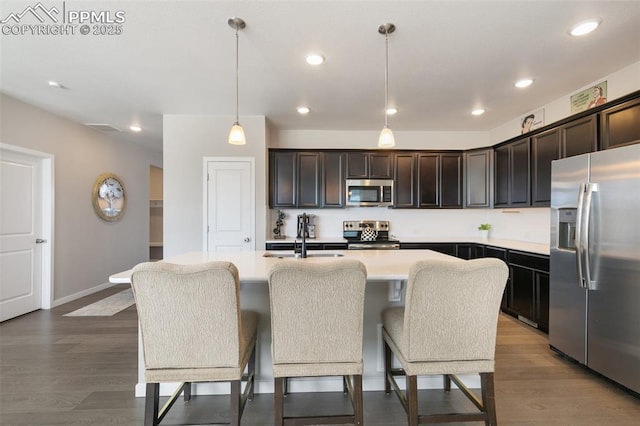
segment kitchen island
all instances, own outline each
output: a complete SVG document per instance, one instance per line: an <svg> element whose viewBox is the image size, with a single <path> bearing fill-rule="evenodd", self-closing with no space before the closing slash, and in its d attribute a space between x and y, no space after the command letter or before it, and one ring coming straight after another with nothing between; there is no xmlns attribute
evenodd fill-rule
<svg viewBox="0 0 640 426"><path fill-rule="evenodd" d="M367 271L367 287L365 292L364 337L363 357L364 361L363 390L384 390L380 313L385 307L403 305L405 285L411 265L419 260L438 259L456 262L463 261L457 258L429 250L348 250L342 251L309 251L307 259L282 257L293 253L285 252L247 251L243 252L192 252L166 259L163 261L178 264L194 264L217 260L229 261L237 265L241 286L241 308L257 311L260 316L257 345L256 393L273 393L273 383L270 347L270 325L269 296L267 281L268 273L272 266L285 260L304 262L322 263L341 258L357 259L365 264ZM291 379L290 386L291 391L342 391L342 380L333 378L309 378ZM193 393L207 394L228 393L228 384L196 384ZM144 368L141 345L139 340L139 370L136 396L144 396L145 391ZM420 388L436 388L442 385L441 377L419 379ZM110 276L109 281L113 283L130 283L131 270ZM164 383L161 387L161 395L170 395L177 385ZM463 377L469 387L479 387L479 378L475 376Z"/></svg>

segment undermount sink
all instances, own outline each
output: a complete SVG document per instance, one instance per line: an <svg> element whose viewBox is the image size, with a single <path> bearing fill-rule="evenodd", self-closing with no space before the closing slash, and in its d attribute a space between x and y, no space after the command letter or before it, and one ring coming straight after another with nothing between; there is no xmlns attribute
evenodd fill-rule
<svg viewBox="0 0 640 426"><path fill-rule="evenodd" d="M272 258L301 258L301 255L298 253L282 252L284 253L272 252L267 252L263 254L263 257ZM345 255L341 253L335 253L327 252L325 253L311 253L313 254L308 253L306 257L342 257Z"/></svg>

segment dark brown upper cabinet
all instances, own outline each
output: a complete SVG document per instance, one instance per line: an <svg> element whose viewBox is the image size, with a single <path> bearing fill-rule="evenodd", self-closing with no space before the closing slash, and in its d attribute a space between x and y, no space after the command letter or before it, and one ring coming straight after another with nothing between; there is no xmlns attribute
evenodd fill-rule
<svg viewBox="0 0 640 426"><path fill-rule="evenodd" d="M493 149L478 150L465 152L464 157L464 172L465 187L464 191L465 203L465 207L472 208L484 208L491 207L492 182L493 160Z"/></svg>
<svg viewBox="0 0 640 426"><path fill-rule="evenodd" d="M270 152L269 161L270 190L269 203L271 208L296 207L297 205L297 152Z"/></svg>
<svg viewBox="0 0 640 426"><path fill-rule="evenodd" d="M347 152L347 178L354 179L393 179L394 175L393 166L393 154L384 152Z"/></svg>
<svg viewBox="0 0 640 426"><path fill-rule="evenodd" d="M321 186L320 182L321 170L321 154L312 152L299 152L298 157L297 206L301 208L316 208L320 207L320 202Z"/></svg>
<svg viewBox="0 0 640 426"><path fill-rule="evenodd" d="M631 144L640 143L640 99L634 99L611 108L606 109L600 112L600 146L603 150Z"/></svg>
<svg viewBox="0 0 640 426"><path fill-rule="evenodd" d="M423 208L462 208L462 153L421 153L417 155L418 169L418 207Z"/></svg>
<svg viewBox="0 0 640 426"><path fill-rule="evenodd" d="M339 208L344 207L345 195L345 154L338 152L292 151L270 151L269 156L270 174L269 189L269 207L274 208Z"/></svg>
<svg viewBox="0 0 640 426"><path fill-rule="evenodd" d="M394 168L395 172L394 181L394 207L399 208L412 208L417 207L416 194L416 155L412 153L399 153L394 155Z"/></svg>
<svg viewBox="0 0 640 426"><path fill-rule="evenodd" d="M494 207L523 207L531 205L530 196L530 138L524 138L495 148L495 174Z"/></svg>
<svg viewBox="0 0 640 426"><path fill-rule="evenodd" d="M326 152L322 154L323 159L322 172L322 202L321 207L326 208L342 208L345 204L345 154L338 152Z"/></svg>
<svg viewBox="0 0 640 426"><path fill-rule="evenodd" d="M562 157L569 157L597 151L597 115L594 114L578 119L566 124L561 127L562 147Z"/></svg>
<svg viewBox="0 0 640 426"><path fill-rule="evenodd" d="M555 128L542 133L537 134L531 137L532 155L532 180L531 197L533 206L550 206L551 184L551 161L561 158L561 133L560 128Z"/></svg>

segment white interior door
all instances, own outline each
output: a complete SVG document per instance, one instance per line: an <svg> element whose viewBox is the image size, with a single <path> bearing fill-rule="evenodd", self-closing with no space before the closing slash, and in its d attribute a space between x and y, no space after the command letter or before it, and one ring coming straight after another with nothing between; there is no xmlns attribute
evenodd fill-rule
<svg viewBox="0 0 640 426"><path fill-rule="evenodd" d="M0 162L0 322L42 308L42 278L43 274L42 251L42 229L43 225L42 214L41 159L25 154L3 150Z"/></svg>
<svg viewBox="0 0 640 426"><path fill-rule="evenodd" d="M255 186L253 177L254 163L253 158L218 158L214 159L205 159L207 178L206 182L205 227L207 237L205 251L240 251L255 250L255 213L254 200Z"/></svg>

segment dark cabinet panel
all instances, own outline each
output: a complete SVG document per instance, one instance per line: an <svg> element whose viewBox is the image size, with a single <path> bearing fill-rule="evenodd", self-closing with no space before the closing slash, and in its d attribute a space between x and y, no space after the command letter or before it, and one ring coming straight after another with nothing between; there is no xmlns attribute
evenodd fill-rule
<svg viewBox="0 0 640 426"><path fill-rule="evenodd" d="M511 151L510 168L510 205L515 206L526 206L530 205L530 140L527 138L510 144Z"/></svg>
<svg viewBox="0 0 640 426"><path fill-rule="evenodd" d="M347 178L356 178L365 179L369 178L369 154L365 153L357 152L349 152L347 155Z"/></svg>
<svg viewBox="0 0 640 426"><path fill-rule="evenodd" d="M510 170L509 161L510 156L509 153L509 146L505 145L495 149L495 195L494 204L496 207L501 206L509 206L509 168Z"/></svg>
<svg viewBox="0 0 640 426"><path fill-rule="evenodd" d="M393 179L393 153L378 153L356 152L349 152L347 155L347 178L364 179Z"/></svg>
<svg viewBox="0 0 640 426"><path fill-rule="evenodd" d="M415 154L396 154L394 161L395 176L394 179L394 195L395 207L400 208L409 208L416 207L416 173L415 171L416 167Z"/></svg>
<svg viewBox="0 0 640 426"><path fill-rule="evenodd" d="M484 246L477 244L457 244L457 257L467 260L481 258L485 257L484 252Z"/></svg>
<svg viewBox="0 0 640 426"><path fill-rule="evenodd" d="M345 201L345 168L344 163L345 155L337 152L327 152L323 153L322 182L322 207L329 208L340 208L344 207Z"/></svg>
<svg viewBox="0 0 640 426"><path fill-rule="evenodd" d="M285 151L274 150L269 152L269 207L274 208L296 207L301 208L339 208L344 207L345 198L344 191L345 186L344 169L345 154L339 152Z"/></svg>
<svg viewBox="0 0 640 426"><path fill-rule="evenodd" d="M387 153L371 153L369 162L370 166L369 173L370 178L375 179L393 179L393 154Z"/></svg>
<svg viewBox="0 0 640 426"><path fill-rule="evenodd" d="M464 167L465 167L464 187L465 207L491 207L492 169L493 149L486 149L481 151L474 151L465 153Z"/></svg>
<svg viewBox="0 0 640 426"><path fill-rule="evenodd" d="M417 155L418 175L417 191L418 193L418 207L423 208L462 208L462 153L420 153Z"/></svg>
<svg viewBox="0 0 640 426"><path fill-rule="evenodd" d="M561 127L561 132L563 152L562 154L563 158L597 151L597 116L594 114L571 122Z"/></svg>
<svg viewBox="0 0 640 426"><path fill-rule="evenodd" d="M297 179L297 156L295 152L270 152L270 205L272 208L285 207L295 207L297 202L296 195L297 189L296 185Z"/></svg>
<svg viewBox="0 0 640 426"><path fill-rule="evenodd" d="M426 249L435 251L453 256L456 256L457 251L456 248L456 244L452 243L404 243L400 242L400 249Z"/></svg>
<svg viewBox="0 0 640 426"><path fill-rule="evenodd" d="M439 154L418 154L418 187L419 195L418 199L419 207L424 208L435 208L440 206L439 194L440 158Z"/></svg>
<svg viewBox="0 0 640 426"><path fill-rule="evenodd" d="M511 280L510 299L508 307L517 314L529 319L534 319L534 314L535 286L533 272L532 270L515 265L511 265Z"/></svg>
<svg viewBox="0 0 640 426"><path fill-rule="evenodd" d="M636 143L640 143L640 99L635 99L617 106L601 111L600 116L600 137L601 149L608 149Z"/></svg>
<svg viewBox="0 0 640 426"><path fill-rule="evenodd" d="M307 240L306 246L308 250L347 250L347 243L323 243L315 242ZM294 242L282 243L275 243L271 242L265 244L266 250L272 251L281 250L294 251ZM295 249L299 249L300 242L298 241L295 245Z"/></svg>
<svg viewBox="0 0 640 426"><path fill-rule="evenodd" d="M316 153L302 152L298 154L298 202L296 206L306 208L318 208L320 205L320 154Z"/></svg>
<svg viewBox="0 0 640 426"><path fill-rule="evenodd" d="M538 328L548 332L549 322L549 281L550 275L546 273L536 272L534 274L536 289L536 308L534 320L538 324Z"/></svg>
<svg viewBox="0 0 640 426"><path fill-rule="evenodd" d="M549 256L540 255L510 250L508 256L511 275L510 292L509 297L505 311L514 315L522 317L527 323L544 331L548 331L549 315Z"/></svg>
<svg viewBox="0 0 640 426"><path fill-rule="evenodd" d="M530 206L530 138L524 138L496 148L495 151L495 193L494 205L497 207L515 207Z"/></svg>
<svg viewBox="0 0 640 426"><path fill-rule="evenodd" d="M551 161L561 158L561 133L559 127L536 135L531 138L532 150L532 205L537 206L550 206L551 184Z"/></svg>
<svg viewBox="0 0 640 426"><path fill-rule="evenodd" d="M462 188L461 184L462 180L462 155L458 153L454 154L442 154L441 159L441 176L440 195L441 207L446 208L462 208Z"/></svg>

